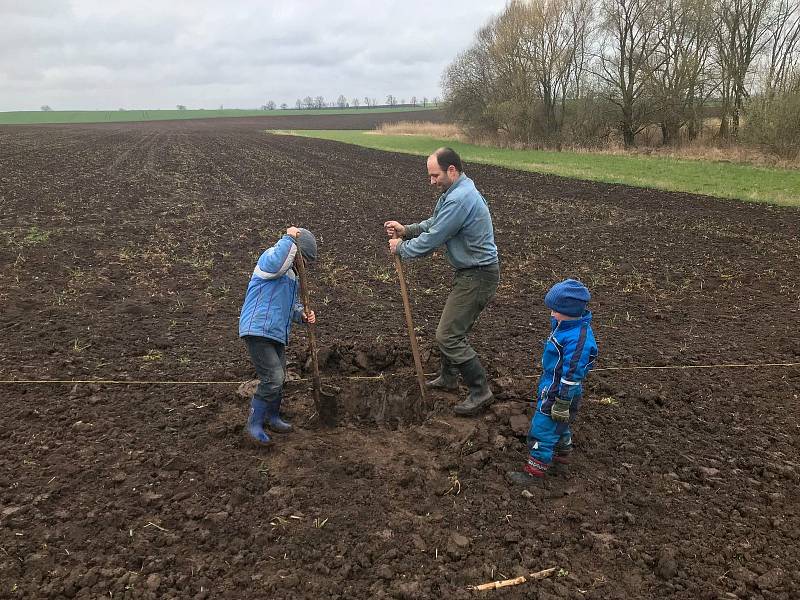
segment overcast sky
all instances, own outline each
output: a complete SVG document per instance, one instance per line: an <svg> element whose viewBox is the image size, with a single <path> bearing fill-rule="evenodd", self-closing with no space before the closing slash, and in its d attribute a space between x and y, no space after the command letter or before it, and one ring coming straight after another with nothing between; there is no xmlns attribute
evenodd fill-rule
<svg viewBox="0 0 800 600"><path fill-rule="evenodd" d="M323 95L328 103L343 94L349 99L368 96L384 103L389 93L400 99L441 97L440 80L444 68L471 43L478 28L503 9L507 0L462 0L456 3L425 0L337 0L331 1L175 0L0 0L0 111L37 109L46 104L57 110L139 108L173 108L179 103L191 108L257 108L269 100L293 106L299 97Z"/></svg>

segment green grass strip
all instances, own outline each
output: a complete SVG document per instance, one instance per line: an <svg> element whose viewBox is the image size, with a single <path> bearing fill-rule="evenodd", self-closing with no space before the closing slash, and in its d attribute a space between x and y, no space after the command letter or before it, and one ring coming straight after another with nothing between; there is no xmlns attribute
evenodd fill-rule
<svg viewBox="0 0 800 600"><path fill-rule="evenodd" d="M382 150L426 156L440 146L451 146L467 162L497 165L512 169L547 173L571 178L629 185L638 187L691 193L787 206L800 206L800 170L777 169L730 163L657 157L567 152L501 149L421 136L386 136L364 131L338 131L306 130L281 133L332 140Z"/></svg>
<svg viewBox="0 0 800 600"><path fill-rule="evenodd" d="M380 107L375 108L308 110L261 110L233 109L211 110L190 109L184 110L128 110L106 111L30 111L0 112L0 125L56 124L122 122L172 120L231 117L278 116L295 116L359 114L418 111L427 109L422 107L405 107L399 108Z"/></svg>

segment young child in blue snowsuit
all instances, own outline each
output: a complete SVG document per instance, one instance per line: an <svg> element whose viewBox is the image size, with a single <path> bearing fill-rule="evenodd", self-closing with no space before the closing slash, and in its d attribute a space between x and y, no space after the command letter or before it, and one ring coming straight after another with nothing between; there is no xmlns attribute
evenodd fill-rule
<svg viewBox="0 0 800 600"><path fill-rule="evenodd" d="M314 261L317 257L317 247L315 237L308 230L290 226L283 237L273 246L262 253L253 272L247 290L239 321L239 335L245 342L260 382L251 400L249 416L245 430L248 438L259 445L269 445L272 441L264 429L265 418L270 430L285 434L293 428L280 417L285 371L285 347L288 341L292 321L313 323L317 321L313 311L306 312L298 300L299 281L293 267L297 251L301 252L305 261Z"/></svg>
<svg viewBox="0 0 800 600"><path fill-rule="evenodd" d="M582 397L582 382L594 365L598 350L591 326L592 315L586 308L591 296L589 290L579 281L568 279L553 286L545 296L545 306L551 310L552 331L546 342L542 360L543 371L538 384L538 401L528 434L529 456L522 472L507 472L507 478L513 484L530 485L542 480L552 464L568 465L572 448L572 437L569 424L574 422Z"/></svg>

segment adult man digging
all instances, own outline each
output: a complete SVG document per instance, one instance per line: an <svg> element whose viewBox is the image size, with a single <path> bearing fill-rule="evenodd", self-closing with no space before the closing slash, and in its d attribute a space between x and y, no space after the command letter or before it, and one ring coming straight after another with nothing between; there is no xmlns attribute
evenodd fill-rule
<svg viewBox="0 0 800 600"><path fill-rule="evenodd" d="M499 266L497 249L494 239L492 220L487 203L470 179L464 175L460 156L450 148L440 148L427 159L427 167L431 185L436 187L442 192L431 217L419 223L404 225L396 221L386 221L384 226L389 238L390 251L405 260L429 255L442 244L446 245L446 255L455 272L453 286L443 309L436 332L436 338L441 354L441 366L439 376L426 384L430 388L457 390L459 370L469 389L469 398L454 407L454 413L461 415L475 415L492 403L493 399L485 370L466 337L483 309L495 294L499 281Z"/></svg>

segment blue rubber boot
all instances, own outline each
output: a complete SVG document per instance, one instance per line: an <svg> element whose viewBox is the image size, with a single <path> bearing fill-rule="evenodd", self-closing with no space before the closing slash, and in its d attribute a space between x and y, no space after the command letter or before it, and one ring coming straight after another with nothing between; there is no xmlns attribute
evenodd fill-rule
<svg viewBox="0 0 800 600"><path fill-rule="evenodd" d="M280 414L281 398L267 402L267 410L266 414L267 418L267 423L269 427L273 432L282 433L288 433L292 431L292 425L280 418Z"/></svg>
<svg viewBox="0 0 800 600"><path fill-rule="evenodd" d="M253 442L259 445L266 446L270 445L272 441L268 434L264 430L263 424L267 409L267 402L261 399L253 397L251 400L251 404L249 416L246 427L246 432L249 439Z"/></svg>

